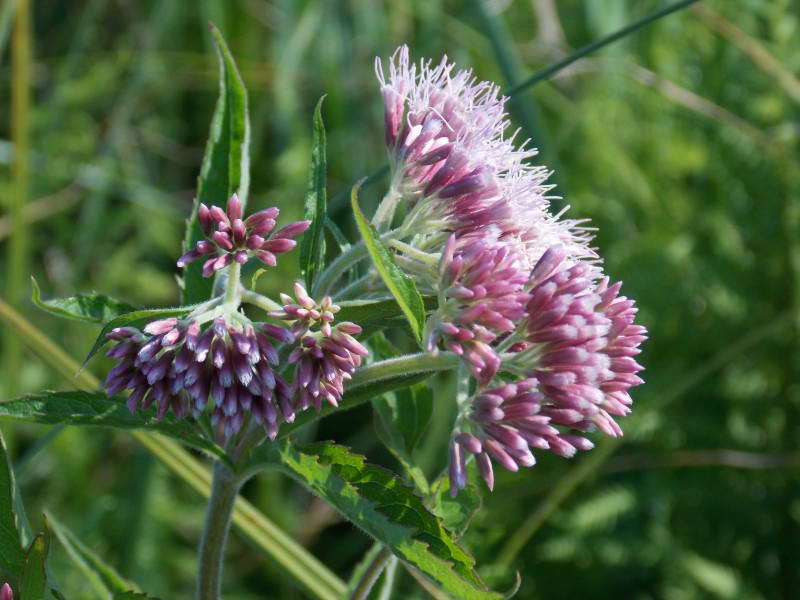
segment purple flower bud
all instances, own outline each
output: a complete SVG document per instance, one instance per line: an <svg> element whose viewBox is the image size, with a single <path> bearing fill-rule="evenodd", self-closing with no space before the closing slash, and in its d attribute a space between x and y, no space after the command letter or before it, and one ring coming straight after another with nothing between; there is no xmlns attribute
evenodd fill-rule
<svg viewBox="0 0 800 600"><path fill-rule="evenodd" d="M242 204L235 192L229 199L227 203L226 212L228 217L232 222L242 217Z"/></svg>
<svg viewBox="0 0 800 600"><path fill-rule="evenodd" d="M293 238L301 234L307 230L311 223L311 221L306 220L292 223L279 229L273 234L272 238Z"/></svg>
<svg viewBox="0 0 800 600"><path fill-rule="evenodd" d="M214 220L211 215L209 208L204 204L200 202L197 213L198 221L201 228L206 235L211 235L214 228Z"/></svg>

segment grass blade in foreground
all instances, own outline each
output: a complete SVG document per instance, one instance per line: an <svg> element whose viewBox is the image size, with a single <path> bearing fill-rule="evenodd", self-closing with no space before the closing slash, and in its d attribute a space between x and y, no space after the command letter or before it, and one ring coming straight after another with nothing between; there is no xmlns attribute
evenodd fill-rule
<svg viewBox="0 0 800 600"><path fill-rule="evenodd" d="M97 324L104 324L124 314L136 311L138 307L100 293L78 294L74 296L65 298L54 298L46 301L41 298L41 291L35 278L31 277L32 293L32 301L40 309L56 316L78 321Z"/></svg>
<svg viewBox="0 0 800 600"><path fill-rule="evenodd" d="M325 229L327 216L326 211L326 172L327 166L326 143L326 135L321 113L322 105L325 95L318 102L314 112L312 150L309 182L305 200L305 211L303 219L311 221L310 229L304 234L300 246L300 266L305 278L306 285L309 290L313 289L313 284L317 274L323 267L325 255Z"/></svg>
<svg viewBox="0 0 800 600"><path fill-rule="evenodd" d="M425 319L425 309L423 300L413 280L398 267L391 253L382 242L379 235L372 225L368 222L362 212L358 203L358 193L363 180L353 187L351 194L351 203L357 226L366 246L375 267L405 315L417 340L421 340Z"/></svg>
<svg viewBox="0 0 800 600"><path fill-rule="evenodd" d="M183 251L189 251L204 237L196 216L199 202L207 205L223 203L236 191L243 208L246 206L249 183L249 147L250 129L247 102L247 93L233 58L219 30L210 24L211 32L216 46L220 65L220 93L212 120L210 133L198 181L198 189L191 215L187 222ZM213 284L212 278L202 278L202 262L196 261L184 268L182 304L192 304L206 300L211 296Z"/></svg>
<svg viewBox="0 0 800 600"><path fill-rule="evenodd" d="M488 590L476 573L474 559L458 546L439 518L430 513L418 496L390 471L366 463L364 457L350 453L345 447L327 443L296 447L287 441L272 448L278 459L277 467L334 506L347 518L371 536L384 544L398 557L422 572L450 595L461 600L500 599L502 595Z"/></svg>

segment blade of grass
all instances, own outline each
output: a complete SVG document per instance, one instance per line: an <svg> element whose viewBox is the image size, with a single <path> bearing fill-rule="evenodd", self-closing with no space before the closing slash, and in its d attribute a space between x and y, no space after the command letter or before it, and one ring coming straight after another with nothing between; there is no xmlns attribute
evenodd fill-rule
<svg viewBox="0 0 800 600"><path fill-rule="evenodd" d="M29 163L32 53L31 8L29 0L17 0L14 18L12 42L11 134L14 151L11 169L12 185L7 207L11 218L12 227L6 257L6 275L5 294L9 302L16 307L21 302L27 271L28 228L24 218L25 206L29 193ZM21 365L21 345L17 337L8 332L4 339L4 355L6 374L5 382L7 391L13 395Z"/></svg>
<svg viewBox="0 0 800 600"><path fill-rule="evenodd" d="M746 55L761 70L775 79L792 99L800 104L800 79L771 54L759 41L745 32L723 16L704 4L699 4L692 7L692 11L706 25L730 42Z"/></svg>
<svg viewBox="0 0 800 600"><path fill-rule="evenodd" d="M270 521L255 506L238 496L234 510L233 522L242 534L274 560L291 576L315 597L324 600L337 600L344 592L346 585L325 566ZM41 358L74 385L86 391L94 391L100 387L100 381L86 370L79 371L80 365L63 350L6 303L0 299L0 319ZM150 451L171 470L205 498L210 497L212 473L177 443L156 434L133 432L135 439Z"/></svg>
<svg viewBox="0 0 800 600"><path fill-rule="evenodd" d="M562 477L523 523L510 537L499 554L497 564L508 568L533 536L566 498L591 476L600 473L600 468L623 442L623 437L605 439ZM668 392L661 395L654 401L637 410L628 421L628 430L634 429L636 424L646 415L654 410L661 409L667 404L680 397L704 379L727 364L735 357L787 325L791 322L793 315L791 311L786 311L772 321L753 330L727 346L719 353L685 377Z"/></svg>
<svg viewBox="0 0 800 600"><path fill-rule="evenodd" d="M652 13L639 20L632 23L609 35L582 47L563 59L554 63L547 67L538 71L522 82L505 91L508 96L513 96L546 79L572 63L595 51L621 39L654 22L672 13L694 4L697 0L682 0Z"/></svg>

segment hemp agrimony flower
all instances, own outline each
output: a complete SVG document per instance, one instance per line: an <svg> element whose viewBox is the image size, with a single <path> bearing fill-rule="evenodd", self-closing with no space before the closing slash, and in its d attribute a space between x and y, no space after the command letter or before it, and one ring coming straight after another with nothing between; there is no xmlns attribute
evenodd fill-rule
<svg viewBox="0 0 800 600"><path fill-rule="evenodd" d="M535 464L531 448L548 449L565 457L592 446L586 439L557 429L556 425L583 432L597 428L610 435L622 434L613 417L628 414L631 401L626 389L642 382L636 374L642 367L632 359L645 337L645 328L633 324L634 302L617 296L619 284L609 287L591 243L591 230L583 221L562 219L564 211L551 214L547 169L527 163L536 153L505 135L509 120L497 85L477 81L469 71L457 71L445 58L435 67L430 61L411 64L407 47L402 47L391 57L386 74L379 59L375 64L384 101L385 136L390 159L391 189L373 219L376 225L389 228L396 204L405 203L408 210L401 226L387 233L402 256L399 264L437 295L438 305L427 322L424 343L429 352L437 352L440 344L463 359L477 383L472 402L463 407L451 445L451 490L455 493L465 485L465 460L473 454L488 485L493 487L492 459L511 471Z"/></svg>

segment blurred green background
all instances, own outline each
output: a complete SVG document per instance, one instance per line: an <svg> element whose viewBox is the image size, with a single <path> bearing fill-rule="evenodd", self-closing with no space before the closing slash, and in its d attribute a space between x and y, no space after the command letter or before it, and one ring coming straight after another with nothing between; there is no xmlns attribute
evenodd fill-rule
<svg viewBox="0 0 800 600"><path fill-rule="evenodd" d="M542 452L537 467L515 475L503 473L463 540L492 586L509 588L518 569L523 579L518 598L796 598L800 584L800 228L798 145L800 130L800 7L795 0L714 0L674 14L575 64L514 99L514 118L551 168L572 217L591 217L607 270L638 303L651 336L642 356L647 384L634 391L635 409L622 444L607 444L571 462ZM251 210L277 204L288 218L300 216L307 178L313 105L325 93L330 198L384 163L381 102L372 61L406 42L416 58L447 56L504 86L665 5L654 0L381 1L257 0L212 1L89 0L33 3L29 186L21 191L11 176L12 150L26 116L11 113L11 92L25 87L25 68L13 67L12 0L0 4L0 238L3 297L80 361L98 331L36 312L27 300L31 272L49 297L94 289L147 306L176 304L175 264L217 92L217 66L206 22L215 21L227 39L249 89L253 133ZM190 597L204 503L128 436L102 430L68 429L26 461L18 476L35 526L45 507L147 592L165 599ZM247 485L245 495L345 579L370 543L322 503L278 475L265 475ZM303 597L291 580L233 533L225 576L226 599ZM8 335L2 353L1 397L70 384ZM312 435L350 445L376 462L394 466L376 438L368 406L325 420ZM430 474L444 467L450 388L437 385L437 415L419 455ZM86 581L57 547L54 565L63 588L72 599L92 597ZM2 425L14 457L20 461L46 433L47 428ZM296 271L296 255L290 255L258 287L275 294ZM426 597L404 572L396 598ZM351 216L339 205L334 219L352 235ZM9 229L13 210L23 211L25 226ZM379 198L381 183L365 192L365 203ZM98 358L89 368L101 375L109 364Z"/></svg>

